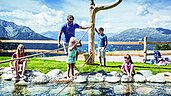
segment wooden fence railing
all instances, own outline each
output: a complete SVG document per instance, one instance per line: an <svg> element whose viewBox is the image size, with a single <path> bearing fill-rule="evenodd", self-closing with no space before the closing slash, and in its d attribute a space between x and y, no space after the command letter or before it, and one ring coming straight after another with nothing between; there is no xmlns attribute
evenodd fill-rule
<svg viewBox="0 0 171 96"><path fill-rule="evenodd" d="M152 54L154 53L150 53L146 52L149 50L147 50L148 44L171 44L171 42L148 42L147 37L144 37L144 41L138 42L108 42L108 44L119 45L144 45L144 49L142 50L143 52L144 59L147 60L147 56L148 54ZM56 40L0 40L0 44L5 43L39 43L54 44L58 44L58 41ZM42 50L30 49L26 49L26 52L45 52L50 50ZM15 52L15 50L6 50L0 49L0 52ZM58 53L56 54L60 53L60 54L64 52L58 51L53 53ZM82 42L82 44L88 44L88 42ZM94 43L97 44L97 42Z"/></svg>

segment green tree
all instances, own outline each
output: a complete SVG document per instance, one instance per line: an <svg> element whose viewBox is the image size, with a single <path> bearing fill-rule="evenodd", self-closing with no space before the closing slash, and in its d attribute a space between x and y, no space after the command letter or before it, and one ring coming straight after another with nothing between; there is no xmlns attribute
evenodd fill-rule
<svg viewBox="0 0 171 96"><path fill-rule="evenodd" d="M165 44L161 45L161 50L170 50L171 48L168 44Z"/></svg>
<svg viewBox="0 0 171 96"><path fill-rule="evenodd" d="M152 48L155 50L160 50L161 48L162 47L158 44L157 44Z"/></svg>
<svg viewBox="0 0 171 96"><path fill-rule="evenodd" d="M157 44L152 48L155 50L171 50L171 46L170 48L169 44L165 44L159 45L161 44Z"/></svg>

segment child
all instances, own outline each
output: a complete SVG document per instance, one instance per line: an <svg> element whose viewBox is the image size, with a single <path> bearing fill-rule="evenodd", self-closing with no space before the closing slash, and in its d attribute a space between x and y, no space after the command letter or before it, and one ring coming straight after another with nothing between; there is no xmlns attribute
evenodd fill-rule
<svg viewBox="0 0 171 96"><path fill-rule="evenodd" d="M106 66L106 61L105 54L105 50L107 46L108 43L107 38L108 37L104 34L104 30L101 26L99 29L99 33L95 27L95 30L97 33L99 37L98 44L98 55L100 63L100 66L102 66L102 62L101 58L104 58L104 66Z"/></svg>
<svg viewBox="0 0 171 96"><path fill-rule="evenodd" d="M159 58L158 63L156 65L160 66L164 66L168 65L168 61L164 60L163 58Z"/></svg>
<svg viewBox="0 0 171 96"><path fill-rule="evenodd" d="M19 59L21 60L14 60L14 68L12 65L13 61L10 62L10 65L11 69L14 69L16 73L15 78L18 79L21 77L24 78L24 73L26 68L27 62L29 60L23 59ZM27 55L24 51L25 47L23 46L25 45L19 44L15 53L12 55L12 59L14 59L26 56ZM19 76L19 72L21 72L21 76Z"/></svg>
<svg viewBox="0 0 171 96"><path fill-rule="evenodd" d="M74 37L71 37L69 43L68 53L67 62L68 66L67 71L67 78L70 78L69 73L70 75L70 70L73 78L74 76L74 69L76 61L77 47L78 47L82 46L81 42L79 39L78 43Z"/></svg>
<svg viewBox="0 0 171 96"><path fill-rule="evenodd" d="M132 75L135 74L134 67L131 57L129 54L126 54L126 56L124 56L124 62L121 67L121 70L122 72L130 77L132 77ZM133 73L134 74L132 74L132 73Z"/></svg>

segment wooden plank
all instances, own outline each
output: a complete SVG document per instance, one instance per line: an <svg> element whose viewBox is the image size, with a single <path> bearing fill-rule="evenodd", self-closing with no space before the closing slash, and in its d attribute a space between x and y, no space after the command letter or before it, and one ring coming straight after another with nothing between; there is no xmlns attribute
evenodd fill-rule
<svg viewBox="0 0 171 96"><path fill-rule="evenodd" d="M144 43L142 42L108 42L108 44L123 45L142 45Z"/></svg>
<svg viewBox="0 0 171 96"><path fill-rule="evenodd" d="M0 43L44 43L48 44L48 43L52 44L56 44L59 42L56 40L0 40ZM123 45L141 45L145 43L143 42L108 42L108 44ZM171 44L171 42L147 42L147 44ZM88 44L88 41L82 41L82 44ZM95 42L96 45L98 42ZM63 43L63 42L64 41L60 42Z"/></svg>
<svg viewBox="0 0 171 96"><path fill-rule="evenodd" d="M46 43L57 44L59 42L56 40L0 40L1 43Z"/></svg>
<svg viewBox="0 0 171 96"><path fill-rule="evenodd" d="M48 52L53 50L40 50L30 49L26 49L25 52L39 52L37 53L44 52ZM52 51L54 52L49 52L52 54L64 54L64 51ZM16 51L17 50L1 50L1 52L5 52L12 53Z"/></svg>
<svg viewBox="0 0 171 96"><path fill-rule="evenodd" d="M56 40L0 40L0 43L40 43L53 44L58 44L58 41ZM82 44L88 44L88 42L82 41ZM60 42L63 43L63 41ZM97 43L97 42L96 41L96 43Z"/></svg>
<svg viewBox="0 0 171 96"><path fill-rule="evenodd" d="M58 44L58 41L56 40L0 40L1 43L40 43L53 44ZM108 44L112 44L121 45L141 45L144 43L142 42L108 42ZM82 44L88 44L88 41L82 41ZM98 44L98 42L95 42L95 44ZM63 43L63 42L64 41L60 42Z"/></svg>
<svg viewBox="0 0 171 96"><path fill-rule="evenodd" d="M146 42L149 44L171 44L171 42Z"/></svg>

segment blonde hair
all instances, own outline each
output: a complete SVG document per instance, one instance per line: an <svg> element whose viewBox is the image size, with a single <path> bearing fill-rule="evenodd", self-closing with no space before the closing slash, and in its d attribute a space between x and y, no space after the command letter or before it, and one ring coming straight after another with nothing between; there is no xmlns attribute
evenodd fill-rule
<svg viewBox="0 0 171 96"><path fill-rule="evenodd" d="M19 44L16 51L17 57L18 58L24 56L24 50L25 48L23 44ZM22 51L19 49L23 48L23 50Z"/></svg>
<svg viewBox="0 0 171 96"><path fill-rule="evenodd" d="M74 45L76 42L76 38L75 37L71 37L69 42L69 46L72 46L72 42L75 41Z"/></svg>

